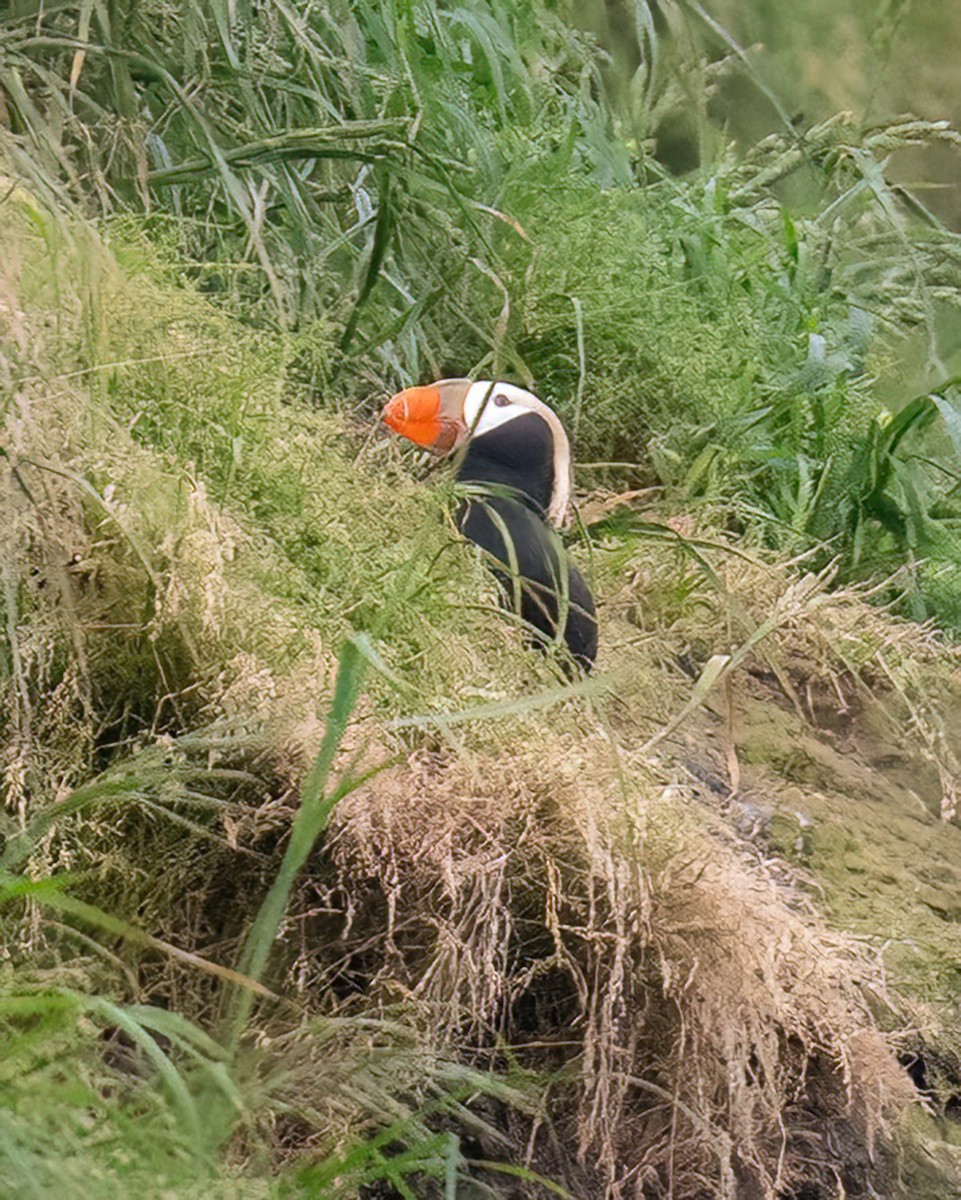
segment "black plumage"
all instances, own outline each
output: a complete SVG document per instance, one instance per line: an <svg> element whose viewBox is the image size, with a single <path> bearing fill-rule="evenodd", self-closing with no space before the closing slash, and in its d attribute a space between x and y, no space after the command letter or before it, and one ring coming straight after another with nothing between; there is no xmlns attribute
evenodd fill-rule
<svg viewBox="0 0 961 1200"><path fill-rule="evenodd" d="M545 517L554 487L554 447L552 430L538 414L531 411L469 441L457 474L458 482L468 485L470 494L459 512L459 525L465 536L482 548L491 560L490 566L504 590L506 603L520 614L531 630L533 641L543 647L555 639L560 618L564 621L563 636L574 662L589 671L597 655L597 625L593 597L586 582Z"/></svg>

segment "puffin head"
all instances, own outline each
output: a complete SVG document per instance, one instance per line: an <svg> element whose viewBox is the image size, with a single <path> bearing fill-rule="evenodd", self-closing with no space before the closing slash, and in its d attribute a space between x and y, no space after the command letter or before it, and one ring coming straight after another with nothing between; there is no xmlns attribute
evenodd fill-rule
<svg viewBox="0 0 961 1200"><path fill-rule="evenodd" d="M525 414L536 413L550 428L553 444L554 488L547 516L558 527L565 521L570 500L571 482L571 456L567 435L558 417L543 401L519 386L503 382L445 379L426 386L407 388L391 397L382 413L382 419L389 428L438 456L448 455L473 438L479 438Z"/></svg>

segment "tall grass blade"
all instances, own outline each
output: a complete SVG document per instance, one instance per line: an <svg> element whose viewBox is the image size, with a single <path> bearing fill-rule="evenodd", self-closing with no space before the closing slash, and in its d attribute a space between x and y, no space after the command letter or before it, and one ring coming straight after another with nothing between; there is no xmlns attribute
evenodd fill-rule
<svg viewBox="0 0 961 1200"><path fill-rule="evenodd" d="M299 806L284 855L276 876L247 936L239 965L240 974L258 981L262 978L282 921L294 882L324 829L335 806L345 793L338 788L327 788L330 772L360 693L367 661L365 635L358 634L346 643L341 653L335 687L322 745L301 789ZM235 1051L243 1034L252 1008L253 996L248 988L234 991L225 1027L225 1044Z"/></svg>

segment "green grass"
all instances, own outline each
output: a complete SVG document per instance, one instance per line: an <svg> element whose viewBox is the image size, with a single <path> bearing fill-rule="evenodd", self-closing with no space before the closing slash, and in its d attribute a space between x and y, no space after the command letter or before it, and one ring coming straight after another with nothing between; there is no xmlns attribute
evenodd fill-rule
<svg viewBox="0 0 961 1200"><path fill-rule="evenodd" d="M582 459L635 463L635 479L664 486L671 505L723 504L733 527L787 553L814 551L821 565L839 556L845 581L889 575L908 559L927 561L905 581L912 616L937 616L956 629L958 605L946 598L959 580L957 398L953 380L945 378L928 398L908 398L897 418L880 402L877 375L904 336L907 297L882 289L880 246L891 248L899 236L873 201L853 206L858 237L826 227L819 214L795 219L770 199L759 203L740 163L720 165L707 184L666 180L634 193L625 191L598 198L588 185L573 186L558 177L518 184L513 204L536 242L563 228L557 249L517 268L520 348L535 383L577 430ZM935 312L952 300L933 278L939 257L957 254L953 236L941 234L918 249L915 299ZM836 188L825 187L824 206Z"/></svg>
<svg viewBox="0 0 961 1200"><path fill-rule="evenodd" d="M218 3L182 6L158 1L152 8L81 5L40 12L18 7L5 23L9 156L58 195L95 196L102 212L121 213L150 203L150 233L202 288L251 325L288 331L275 351L288 364L292 403L366 414L396 385L441 375L494 370L534 384L572 420L581 459L636 462L640 479L664 484L675 504L723 503L733 528L755 532L771 547L844 560L844 580L876 579L910 560L904 588L907 611L957 629L961 616L956 484L961 466L950 428L957 412L950 328L956 319L958 242L884 173L892 153L957 140L937 123L907 120L867 129L845 115L798 132L782 114L778 133L744 154L718 140L697 174L672 178L651 152L650 135L707 87L707 57L723 44L760 96L767 86L728 33L695 5L670 5L673 37L641 20L653 71L636 77L637 90L606 97L593 43L547 12L524 7L379 3L312 8L306 20L279 3L231 17ZM242 472L244 444L257 430L209 375L201 377L213 404L210 428L199 432L184 412L177 449L198 456L226 495ZM887 416L923 394L937 395L938 415L926 438L917 422L892 444L879 431ZM151 437L153 411L148 366L129 395L139 437ZM703 142L712 127L705 107L697 113ZM128 254L152 253L134 232ZM298 505L293 486L271 504Z"/></svg>
<svg viewBox="0 0 961 1200"><path fill-rule="evenodd" d="M859 982L884 980L877 963L799 913L697 796L687 765L733 716L738 687L771 677L797 712L828 688L880 693L884 719L949 799L952 645L870 608L843 585L872 585L872 598L956 632L961 626L959 412L949 328L957 313L958 240L887 179L887 157L900 148L951 142L950 132L922 121L870 129L845 116L736 151L711 118L709 51L731 43L690 5L667 5L671 34L635 5L645 61L620 91L590 36L575 32L551 5L370 1L360 4L17 3L1 19L0 339L6 496L1 657L5 797L0 916L8 962L0 1008L10 1052L0 1077L0 1154L20 1195L345 1195L386 1180L402 1195L453 1195L519 1178L535 1195L610 1187L619 1172L648 1170L652 1194L725 1194L737 1172L782 1193L780 1131L798 1135L796 1100L814 1078L819 1117L884 1144L871 1185L884 1189L904 1087ZM519 378L559 408L572 434L589 503L642 486L651 511L627 501L587 518L570 538L601 599L603 677L573 689L499 612L491 578L453 536L448 482L373 428L375 410L395 386L466 371ZM675 118L698 134L701 168L674 176L657 144ZM947 932L930 975L941 980L957 944ZM845 1084L844 1071L882 1082L878 1093ZM835 1167L826 1157L808 1168L827 1187ZM935 1038L936 1018L911 1008L909 1018Z"/></svg>

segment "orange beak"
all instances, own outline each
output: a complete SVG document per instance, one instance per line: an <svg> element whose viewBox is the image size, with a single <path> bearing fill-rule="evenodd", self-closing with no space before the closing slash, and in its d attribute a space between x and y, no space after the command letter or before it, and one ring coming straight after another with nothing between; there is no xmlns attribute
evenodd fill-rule
<svg viewBox="0 0 961 1200"><path fill-rule="evenodd" d="M439 390L433 386L407 388L394 395L383 410L382 419L393 431L426 448L433 447L442 431L440 418L441 400Z"/></svg>
<svg viewBox="0 0 961 1200"><path fill-rule="evenodd" d="M441 381L440 384L408 388L396 394L389 400L382 413L383 422L395 432L437 455L443 455L452 450L466 431L462 411L466 381Z"/></svg>

